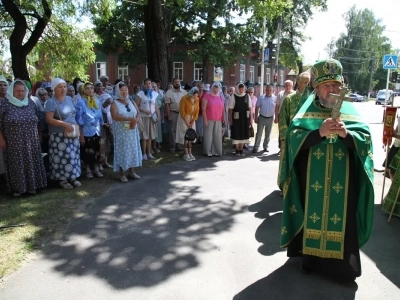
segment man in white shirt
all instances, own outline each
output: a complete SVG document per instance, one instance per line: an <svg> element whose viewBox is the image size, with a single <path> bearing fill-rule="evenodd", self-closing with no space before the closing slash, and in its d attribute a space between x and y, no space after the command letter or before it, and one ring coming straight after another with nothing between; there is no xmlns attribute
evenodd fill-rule
<svg viewBox="0 0 400 300"><path fill-rule="evenodd" d="M187 94L186 90L181 89L180 80L181 79L175 78L173 80L173 87L166 92L164 98L165 107L165 111L167 115L169 124L169 147L171 152L175 152L177 150L183 149L183 145L179 146L175 144L176 131L177 127L177 123L179 115L179 109L180 101L183 96Z"/></svg>

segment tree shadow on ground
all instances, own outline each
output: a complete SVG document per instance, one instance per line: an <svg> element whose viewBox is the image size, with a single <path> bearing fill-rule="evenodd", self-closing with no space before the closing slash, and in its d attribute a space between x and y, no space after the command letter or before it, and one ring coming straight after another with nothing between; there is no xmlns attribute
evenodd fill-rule
<svg viewBox="0 0 400 300"><path fill-rule="evenodd" d="M255 235L256 240L262 244L258 249L259 253L266 256L274 255L275 253L285 251L285 249L281 249L279 244L280 238L281 219L282 209L282 198L279 194L279 191L274 191L258 203L250 205L248 209L251 212L255 212L254 216L261 219L265 219L257 229Z"/></svg>
<svg viewBox="0 0 400 300"><path fill-rule="evenodd" d="M389 215L381 210L381 205L375 205L375 214L373 231L369 240L361 250L365 254L372 260L375 262L376 266L384 276L400 289L400 271L399 273L400 265L400 237L399 239L400 231L400 217L393 216L390 223L387 222Z"/></svg>
<svg viewBox="0 0 400 300"><path fill-rule="evenodd" d="M66 276L95 276L105 281L116 289L125 289L137 286L148 287L158 284L175 275L199 266L198 255L217 248L210 242L211 236L230 230L235 222L235 216L245 212L246 208L237 204L235 200L225 198L213 192L204 193L201 185L191 178L198 170L192 173L187 161L151 170L142 170L140 181L128 182L129 188L125 185L117 185L106 194L89 205L83 215L74 220L64 236L44 248L44 255L55 262L54 269ZM215 168L214 161L203 160L197 164L202 165L203 173Z"/></svg>
<svg viewBox="0 0 400 300"><path fill-rule="evenodd" d="M314 273L305 275L301 273L299 266L300 258L293 258L287 260L285 264L267 276L253 283L234 296L232 300L264 300L269 299L273 300L278 299L298 300L321 299L328 300L345 299L347 300L354 299L358 287L355 282L347 284L342 282L338 282Z"/></svg>

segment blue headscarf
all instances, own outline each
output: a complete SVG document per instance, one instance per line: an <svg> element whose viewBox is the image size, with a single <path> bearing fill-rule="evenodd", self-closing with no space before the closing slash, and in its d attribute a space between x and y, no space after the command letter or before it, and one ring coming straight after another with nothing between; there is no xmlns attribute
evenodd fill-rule
<svg viewBox="0 0 400 300"><path fill-rule="evenodd" d="M142 89L142 90L146 96L148 96L151 100L153 96L153 90L154 92L153 88L148 89L147 90L143 84Z"/></svg>

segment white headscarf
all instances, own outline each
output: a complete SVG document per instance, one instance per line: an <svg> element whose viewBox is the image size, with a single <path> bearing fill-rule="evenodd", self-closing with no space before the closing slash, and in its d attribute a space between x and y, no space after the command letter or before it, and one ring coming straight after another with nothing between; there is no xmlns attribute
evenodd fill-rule
<svg viewBox="0 0 400 300"><path fill-rule="evenodd" d="M14 105L14 106L21 107L26 106L29 104L29 100L28 97L29 91L25 83L21 80L18 79L13 82L10 85L7 90L6 97L10 103ZM19 99L14 97L14 84L17 82L19 82L23 84L25 91L24 99L22 100Z"/></svg>
<svg viewBox="0 0 400 300"><path fill-rule="evenodd" d="M120 92L120 85L122 84L126 86L128 86L122 81L121 81L117 83L114 88L114 98L119 99L121 95ZM129 96L125 97L128 99Z"/></svg>
<svg viewBox="0 0 400 300"><path fill-rule="evenodd" d="M213 82L210 89L209 93L212 94L213 94L213 91L215 87L218 87L218 94L219 96L222 92L222 86L220 82L216 81L217 82Z"/></svg>
<svg viewBox="0 0 400 300"><path fill-rule="evenodd" d="M4 75L0 75L0 82L5 82L8 87L9 85L9 84L7 80Z"/></svg>
<svg viewBox="0 0 400 300"><path fill-rule="evenodd" d="M66 83L63 79L59 78L54 78L51 83L51 90L54 91L57 86L62 83L66 84Z"/></svg>
<svg viewBox="0 0 400 300"><path fill-rule="evenodd" d="M244 96L246 93L246 85L245 87L244 83L238 83L237 88L237 92L235 92L235 96L236 95L240 97ZM243 85L244 87L244 92L241 94L239 94L239 85Z"/></svg>

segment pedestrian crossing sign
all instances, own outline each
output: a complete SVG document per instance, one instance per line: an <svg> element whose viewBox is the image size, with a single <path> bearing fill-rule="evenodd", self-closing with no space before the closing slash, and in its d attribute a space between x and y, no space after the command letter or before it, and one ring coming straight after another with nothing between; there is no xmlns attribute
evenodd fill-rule
<svg viewBox="0 0 400 300"><path fill-rule="evenodd" d="M398 63L398 56L396 55L384 55L383 60L383 69L397 69Z"/></svg>

